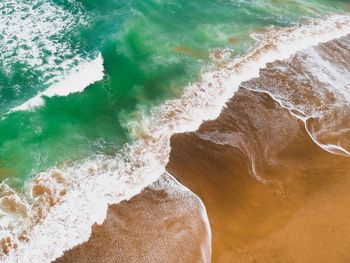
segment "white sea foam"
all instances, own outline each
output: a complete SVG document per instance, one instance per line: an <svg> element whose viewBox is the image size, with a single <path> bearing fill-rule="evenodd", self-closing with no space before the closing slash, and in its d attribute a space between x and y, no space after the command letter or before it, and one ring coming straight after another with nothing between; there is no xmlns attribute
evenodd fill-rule
<svg viewBox="0 0 350 263"><path fill-rule="evenodd" d="M17 85L10 85L15 91L14 96L22 99L24 94L32 93L42 89L43 86L47 87L60 80L74 67L85 61L84 55L82 53L80 43L74 43L70 38L81 28L88 24L88 18L82 5L74 0L65 1L65 6L55 1L33 0L1 0L0 5L0 69L5 78L12 83L19 73L25 81L25 84ZM28 107L36 107L44 103L38 96L28 102ZM23 105L23 109L27 105Z"/></svg>
<svg viewBox="0 0 350 263"><path fill-rule="evenodd" d="M103 59L100 53L94 60L90 61L81 62L78 66L74 68L61 80L57 83L52 84L49 88L42 92L40 92L35 96L19 106L12 108L10 112L29 110L32 110L44 104L43 97L66 96L72 93L81 92L88 86L93 83L97 81L102 80L104 76Z"/></svg>
<svg viewBox="0 0 350 263"><path fill-rule="evenodd" d="M68 69L77 62L81 60L70 44L59 36L72 32L78 25L82 25L87 22L82 9L78 4L71 5L74 10L69 11L51 1L33 0L24 1L10 0L4 0L0 2L0 57L2 66L2 70L8 74L12 74L12 67L18 63L27 67L32 70L37 70L54 75Z"/></svg>
<svg viewBox="0 0 350 263"><path fill-rule="evenodd" d="M63 252L88 239L91 232L91 225L95 223L102 223L106 215L107 205L131 198L145 187L155 181L163 173L170 154L170 138L172 134L196 130L203 121L216 118L227 100L232 97L240 83L259 76L259 70L265 67L267 63L279 59L285 59L302 49L346 35L350 33L350 17L346 16L335 15L323 20L316 20L301 27L285 29L269 33L269 37L247 55L235 60L226 67L216 71L205 73L200 82L188 86L180 98L168 101L156 108L150 116L146 116L139 122L130 123L130 129L138 140L132 145L125 149L125 154L114 158L98 156L72 166L52 169L40 174L28 183L27 200L22 199L28 206L28 216L19 221L9 220L11 224L4 226L2 234L11 234L13 242L17 243L17 249L11 250L8 255L4 257L4 262L48 262L62 255ZM28 241L19 241L18 235L26 229ZM21 221L21 225L16 224Z"/></svg>

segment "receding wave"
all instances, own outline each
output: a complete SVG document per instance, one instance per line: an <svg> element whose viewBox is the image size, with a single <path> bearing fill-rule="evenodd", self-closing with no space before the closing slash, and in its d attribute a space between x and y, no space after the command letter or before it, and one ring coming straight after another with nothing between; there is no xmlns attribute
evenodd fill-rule
<svg viewBox="0 0 350 263"><path fill-rule="evenodd" d="M350 38L347 36L328 43L324 43L315 47L311 47L299 52L294 56L286 60L274 62L261 71L259 78L254 79L242 84L242 86L250 90L267 93L283 107L288 109L290 113L305 123L305 128L315 143L328 152L345 156L350 156L350 146L349 141L350 129L348 120L350 112L349 101L350 103L350 64L346 59L350 54Z"/></svg>
<svg viewBox="0 0 350 263"><path fill-rule="evenodd" d="M199 82L187 86L180 98L167 101L154 109L150 115L145 114L141 121L128 123L130 130L135 138L135 143L128 145L115 157L95 156L68 166L53 168L39 174L27 183L25 191L21 194L17 193L3 183L0 197L2 249L4 253L3 258L5 262L47 262L61 256L63 252L88 239L91 231L91 224L102 223L106 215L108 204L118 203L139 193L145 187L158 179L163 173L169 158L170 148L170 137L175 133L194 131L205 120L216 118L227 100L232 97L241 83L258 77L261 69L270 67L270 62L287 59L296 52L333 39L342 37L350 33L350 16L335 15L322 20L313 20L300 27L268 30L257 46L248 55L234 60L218 70L205 73ZM321 136L317 134L316 139Z"/></svg>

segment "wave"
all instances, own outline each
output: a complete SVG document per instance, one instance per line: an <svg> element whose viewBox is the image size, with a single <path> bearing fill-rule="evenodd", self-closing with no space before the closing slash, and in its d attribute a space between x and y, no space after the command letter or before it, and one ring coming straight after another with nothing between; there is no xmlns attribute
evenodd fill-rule
<svg viewBox="0 0 350 263"><path fill-rule="evenodd" d="M9 113L13 112L20 111L32 110L36 108L44 105L44 101L43 97L66 96L72 93L82 92L86 87L98 81L102 80L104 76L103 59L100 53L96 58L91 61L86 61L82 62L76 67L72 70L61 80L59 82L52 85L49 88L42 92L40 92L35 96L19 106L12 108Z"/></svg>
<svg viewBox="0 0 350 263"><path fill-rule="evenodd" d="M321 20L313 20L300 27L268 30L255 48L248 54L229 63L218 70L203 74L199 82L187 86L180 98L167 101L154 109L150 115L145 113L141 121L130 122L128 126L135 139L135 143L128 145L115 157L95 156L69 166L53 168L34 177L26 186L24 193L16 193L4 185L0 196L1 220L0 234L2 238L3 258L4 262L49 262L62 255L63 252L87 240L91 232L91 226L95 223L101 224L106 216L108 204L114 204L130 198L158 179L164 172L170 153L170 137L175 133L195 131L204 120L215 119L228 99L233 96L240 83L259 76L259 71L271 62L288 58L296 52L314 45L350 34L350 16L334 15Z"/></svg>

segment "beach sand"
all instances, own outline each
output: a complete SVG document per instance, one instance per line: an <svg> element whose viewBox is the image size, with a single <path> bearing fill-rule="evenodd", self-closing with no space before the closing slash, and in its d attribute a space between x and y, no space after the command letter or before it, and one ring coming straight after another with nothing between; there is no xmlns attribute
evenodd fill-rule
<svg viewBox="0 0 350 263"><path fill-rule="evenodd" d="M348 81L342 74L348 74L350 63L342 58L349 56L350 36L300 52L288 60L271 63L260 72L260 77L241 84L240 88L226 105L217 119L204 122L197 131L173 135L171 139L171 154L166 170L182 184L190 189L193 194L177 184L172 184L172 192L185 193L188 198L179 198L178 194L167 195L170 188L160 182L158 189L148 188L130 200L110 207L106 221L100 226L95 225L89 241L72 249L55 262L208 262L211 254L210 243L211 236L206 223L205 207L210 221L212 240L212 262L299 262L303 263L350 262L350 157L330 152L334 147L329 149L328 143L349 149L349 109L346 91ZM313 116L305 124L300 114ZM286 107L297 110L292 114Z"/></svg>
<svg viewBox="0 0 350 263"><path fill-rule="evenodd" d="M306 133L302 122L297 120L275 102L268 95L240 89L229 103L217 120L204 123L197 132L175 135L172 139L172 151L167 170L202 199L208 212L213 238L213 255L212 262L348 262L350 258L350 208L350 162L348 158L327 153L315 144ZM208 236L201 214L203 210L196 197L188 193L189 199L170 199L165 192L148 188L139 195L130 200L117 205L110 206L107 219L101 226L94 226L92 235L89 241L67 252L57 262L205 262ZM247 158L247 149L255 150L256 174L252 173L251 158ZM230 134L240 138L233 147ZM165 225L174 225L170 230ZM185 234L178 240L179 233Z"/></svg>
<svg viewBox="0 0 350 263"><path fill-rule="evenodd" d="M75 263L82 262L136 262L210 262L211 252L210 231L204 206L199 198L172 178L165 174L158 181L130 200L109 207L107 217L102 225L94 225L89 241L77 246L55 261L56 263L69 262Z"/></svg>
<svg viewBox="0 0 350 263"><path fill-rule="evenodd" d="M350 215L350 162L348 158L330 154L318 147L306 133L303 123L292 117L287 110L283 109L267 95L240 89L217 120L204 123L196 133L182 134L173 137L171 159L168 166L168 170L202 199L207 209L213 236L213 262L350 262L350 223L347 219ZM252 174L251 160L256 159L256 175ZM247 158L248 148L255 157ZM268 184L258 180L253 176L258 176ZM234 134L235 140L229 136Z"/></svg>

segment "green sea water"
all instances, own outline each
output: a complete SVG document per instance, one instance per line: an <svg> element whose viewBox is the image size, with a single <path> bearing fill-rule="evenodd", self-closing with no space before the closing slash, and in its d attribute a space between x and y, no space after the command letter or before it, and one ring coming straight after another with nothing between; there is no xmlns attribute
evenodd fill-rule
<svg viewBox="0 0 350 263"><path fill-rule="evenodd" d="M195 0L188 1L178 0L169 1L157 0L31 0L25 1L1 0L0 8L0 180L7 180L10 185L20 186L30 177L55 165L62 165L86 158L97 153L113 155L125 144L133 140L125 126L130 120L139 120L141 109L146 110L160 104L165 100L179 96L182 90L188 83L196 81L204 71L221 66L209 56L216 49L230 49L232 57L247 53L256 41L250 37L250 32L260 32L269 26L282 27L298 25L306 19L349 10L348 1L332 0ZM62 78L80 63L94 59L100 52L103 58L104 78L88 87L81 93L46 98L43 106L26 111L10 112L12 108L20 105Z"/></svg>

